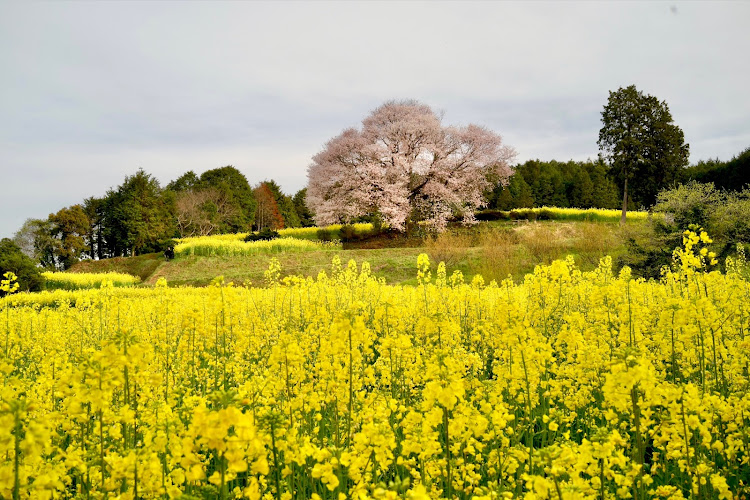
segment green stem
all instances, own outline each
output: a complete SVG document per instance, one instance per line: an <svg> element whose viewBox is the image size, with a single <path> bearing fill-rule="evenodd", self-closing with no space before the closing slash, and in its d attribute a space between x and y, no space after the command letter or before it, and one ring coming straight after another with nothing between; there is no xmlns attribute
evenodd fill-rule
<svg viewBox="0 0 750 500"><path fill-rule="evenodd" d="M20 495L20 445L21 439L20 435L22 430L22 427L19 413L21 409L17 409L14 415L14 428L13 432L14 438L14 483L12 495L13 500L20 500Z"/></svg>
<svg viewBox="0 0 750 500"><path fill-rule="evenodd" d="M445 444L446 472L446 484L445 486L447 498L452 498L452 482L451 459L450 443L449 424L449 419L447 407L443 407L443 420Z"/></svg>

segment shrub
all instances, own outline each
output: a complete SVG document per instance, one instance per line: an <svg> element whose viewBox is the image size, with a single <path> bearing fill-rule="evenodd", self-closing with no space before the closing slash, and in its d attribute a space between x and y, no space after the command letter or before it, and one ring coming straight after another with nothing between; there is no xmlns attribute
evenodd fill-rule
<svg viewBox="0 0 750 500"><path fill-rule="evenodd" d="M723 194L715 188L713 184L702 184L695 181L675 188L661 191L657 196L657 202L653 208L654 212L666 214L666 223L672 223L678 228L686 229L691 223L703 227L710 225L710 218L713 211L720 205L724 198Z"/></svg>
<svg viewBox="0 0 750 500"><path fill-rule="evenodd" d="M663 231L658 221L653 221L643 225L625 227L624 233L625 245L627 252L616 259L619 267L627 265L632 269L634 274L646 278L660 278L662 267L671 265L672 259L672 250L681 243L681 233L674 231Z"/></svg>
<svg viewBox="0 0 750 500"><path fill-rule="evenodd" d="M29 257L22 253L21 249L11 239L5 238L0 241L0 277L7 272L13 272L17 277L20 290L31 291L36 291L41 290L44 284L44 278L34 263ZM3 292L0 292L1 297Z"/></svg>
<svg viewBox="0 0 750 500"><path fill-rule="evenodd" d="M342 225L339 231L340 238L342 242L350 242L356 240L354 239L359 239L356 229L353 225L347 225Z"/></svg>
<svg viewBox="0 0 750 500"><path fill-rule="evenodd" d="M262 241L269 241L280 237L280 233L267 227L256 233L249 233L244 239L245 242Z"/></svg>
<svg viewBox="0 0 750 500"><path fill-rule="evenodd" d="M490 209L492 210L485 210L478 212L475 216L478 221L490 221L505 220L509 220L510 218L509 212L500 210Z"/></svg>
<svg viewBox="0 0 750 500"><path fill-rule="evenodd" d="M443 262L450 267L454 267L466 260L469 250L475 243L472 239L472 235L465 231L450 231L450 230L431 235L424 239L424 244L427 254L436 262Z"/></svg>
<svg viewBox="0 0 750 500"><path fill-rule="evenodd" d="M317 236L318 240L325 242L329 242L333 240L334 239L332 230L323 228L321 228L317 230Z"/></svg>
<svg viewBox="0 0 750 500"><path fill-rule="evenodd" d="M718 204L712 212L707 228L712 236L719 239L724 246L721 250L721 255L725 256L736 249L738 245L750 242L750 188L741 192L727 194L725 202Z"/></svg>
<svg viewBox="0 0 750 500"><path fill-rule="evenodd" d="M643 227L629 228L626 232L626 242L627 254L620 257L619 264L630 266L636 274L646 277L658 278L662 267L670 265L672 261L671 249L681 244L683 231L700 228L708 232L713 240L712 248L722 260L735 252L738 244L750 242L750 189L737 193L729 193L717 190L713 184L703 184L692 181L686 184L660 192L657 196L657 202L653 208L654 214Z"/></svg>
<svg viewBox="0 0 750 500"><path fill-rule="evenodd" d="M551 220L555 219L555 216L553 212L547 208L543 208L536 212L538 221L539 220Z"/></svg>
<svg viewBox="0 0 750 500"><path fill-rule="evenodd" d="M714 185L691 182L673 189L662 191L658 196L654 211L664 213L664 218L656 220L655 230L662 233L681 232L693 225L704 228L714 240L716 248L723 257L735 250L738 244L750 242L750 188L739 192L726 192L715 189Z"/></svg>

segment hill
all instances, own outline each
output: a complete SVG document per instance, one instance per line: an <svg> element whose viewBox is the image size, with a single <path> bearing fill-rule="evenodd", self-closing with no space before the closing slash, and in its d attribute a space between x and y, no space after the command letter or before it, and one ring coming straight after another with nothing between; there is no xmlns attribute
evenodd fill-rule
<svg viewBox="0 0 750 500"><path fill-rule="evenodd" d="M394 242L376 238L337 248L298 253L282 253L270 255L202 257L190 256L167 261L161 254L148 254L132 257L82 261L71 268L71 272L123 272L140 277L144 285L152 285L162 276L172 285L205 286L220 274L228 281L261 285L270 261L274 257L280 261L283 276L295 275L316 276L322 270L329 270L336 255L345 266L351 259L360 264L368 261L374 274L385 279L388 284L412 284L416 282L416 258L421 253L427 253L434 263L444 261L449 271L460 270L468 279L480 273L486 281L503 279L510 275L519 280L536 266L572 254L581 269L593 269L603 255L617 256L624 252L622 233L618 225L604 222L516 221L482 222L471 228L457 228L434 237L410 240L407 247L394 246Z"/></svg>

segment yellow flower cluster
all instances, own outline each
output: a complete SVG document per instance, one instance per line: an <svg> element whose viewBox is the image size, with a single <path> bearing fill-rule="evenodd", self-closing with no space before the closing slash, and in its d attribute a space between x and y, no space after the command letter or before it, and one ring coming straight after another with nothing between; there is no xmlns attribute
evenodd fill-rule
<svg viewBox="0 0 750 500"><path fill-rule="evenodd" d="M0 280L0 292L13 293L17 291L20 285L17 281L17 276L12 272L8 271L3 274L4 279Z"/></svg>
<svg viewBox="0 0 750 500"><path fill-rule="evenodd" d="M628 269L614 275L609 257L593 272L581 273L570 258L537 268L520 283L470 281L439 266L434 276L427 256L419 256L419 286L389 286L371 275L368 265L338 263L316 278L279 279L275 262L265 288L236 287L218 280L209 288L111 288L73 292L52 302L41 294L21 294L0 299L0 498L112 498L389 499L468 498L483 499L745 498L750 494L750 299L750 284L735 273L723 274L700 267L687 274L681 263L657 282L631 279Z"/></svg>
<svg viewBox="0 0 750 500"><path fill-rule="evenodd" d="M52 290L56 289L73 290L92 288L99 288L103 286L129 286L137 284L142 280L138 277L123 273L112 272L102 273L86 273L54 272L47 271L42 273L45 280L45 287Z"/></svg>
<svg viewBox="0 0 750 500"><path fill-rule="evenodd" d="M288 237L266 240L246 242L241 240L226 238L226 235L190 238L186 239L177 244L174 249L176 256L243 256L287 252L299 252L338 248L338 244L330 242L321 242Z"/></svg>
<svg viewBox="0 0 750 500"><path fill-rule="evenodd" d="M290 237L308 239L317 238L317 233L320 228L316 227L302 227L298 228L286 228L278 231L281 237ZM366 233L373 230L373 224L369 223L356 223L352 225L356 234ZM343 225L340 224L336 224L322 227L322 229L332 232L339 231Z"/></svg>
<svg viewBox="0 0 750 500"><path fill-rule="evenodd" d="M322 227L310 227L288 228L281 229L277 231L282 238L293 238L309 240L317 238L318 231L322 229L332 233L339 231L343 227L340 223ZM191 243L197 241L205 241L206 237L213 240L230 241L243 241L251 233L244 232L240 233L233 233L205 236L189 237L177 239L177 243ZM352 225L356 234L366 233L373 230L373 224L369 223L356 223Z"/></svg>
<svg viewBox="0 0 750 500"><path fill-rule="evenodd" d="M699 228L697 232L690 230L685 230L683 234L683 247L675 249L673 253L673 259L683 273L690 274L707 266L713 266L718 263L715 252L709 252L706 246L699 249L697 247L701 245L708 245L713 242L706 232Z"/></svg>
<svg viewBox="0 0 750 500"><path fill-rule="evenodd" d="M552 207L542 206L544 207L515 209L521 212L529 212L539 214L542 212L549 214L554 220L585 220L618 222L621 218L622 210L610 209L588 208L589 209ZM627 220L644 220L648 218L649 213L645 211L627 211Z"/></svg>

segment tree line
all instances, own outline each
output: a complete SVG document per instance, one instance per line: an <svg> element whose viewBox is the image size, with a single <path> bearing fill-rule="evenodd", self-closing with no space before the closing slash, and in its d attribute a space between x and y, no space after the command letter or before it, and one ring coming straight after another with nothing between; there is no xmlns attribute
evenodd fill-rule
<svg viewBox="0 0 750 500"><path fill-rule="evenodd" d="M689 147L680 128L674 122L667 103L630 85L611 92L602 112L602 125L597 143L601 151L597 162L569 163L530 161L517 168L514 174L511 164L516 151L504 143L500 135L479 125L447 126L442 123L440 114L420 102L412 100L386 102L362 120L362 126L349 128L330 140L313 160L308 172L308 202L319 224L344 223L370 214L399 231L421 226L435 230L443 230L449 220L461 218L465 224L474 222L476 209L485 206L508 209L544 204L568 207L612 207L615 188L621 193L623 225L628 207L649 207L655 202L657 193L677 180L679 172L688 165Z"/></svg>
<svg viewBox="0 0 750 500"><path fill-rule="evenodd" d="M274 180L268 180L252 186L236 167L227 166L206 171L201 175L188 171L162 188L152 175L140 170L100 197L87 197L82 203L63 208L44 219L28 219L12 240L36 264L48 269L66 269L83 258L98 259L163 251L173 238L314 225L313 214L306 204L306 188L291 196L285 194ZM611 166L600 157L595 160L582 161L530 160L515 166L510 177L485 193L486 208L500 210L547 206L587 208L617 208L622 198L622 189ZM708 160L680 170L673 176L672 186L692 181L713 183L717 189L738 190L750 183L750 147L728 161ZM647 199L631 187L633 194L628 201L629 208L649 208L653 202L646 205Z"/></svg>
<svg viewBox="0 0 750 500"><path fill-rule="evenodd" d="M536 159L527 161L514 167L514 172L506 185L498 184L487 196L487 209L508 210L547 206L585 208L618 208L622 202L622 187L611 167L601 157L595 160L561 162L556 160L546 161ZM693 165L676 170L669 182L657 184L647 177L644 182L631 184L632 195L628 200L628 209L650 209L656 201L659 189L669 189L692 182L713 184L717 189L732 192L739 191L750 184L750 146L726 162L718 159L702 160ZM651 193L640 193L637 188L641 184L659 187Z"/></svg>
<svg viewBox="0 0 750 500"><path fill-rule="evenodd" d="M681 174L681 182L686 183L692 181L703 183L711 183L718 189L729 191L738 191L750 185L750 146L727 161L723 162L718 159L701 160L696 164L685 169Z"/></svg>
<svg viewBox="0 0 750 500"><path fill-rule="evenodd" d="M423 226L441 230L450 219L473 223L476 208L504 209L546 206L590 208L615 208L621 202L624 220L627 209L653 207L660 191L688 181L709 182L723 190L739 190L750 183L750 147L726 163L713 159L687 167L689 147L680 128L674 124L667 104L630 86L611 92L603 111L598 143L602 152L596 160L563 162L533 160L511 167L516 151L503 143L499 135L479 125L443 126L439 114L417 101L389 101L364 118L361 129L349 128L328 142L308 170L308 187L289 197L273 179L251 186L242 172L231 166L212 169L199 175L190 170L163 188L154 177L140 170L100 197L91 197L41 219L28 219L11 242L40 267L65 270L83 258L99 259L161 251L171 245L173 238L314 225L368 219L385 223L396 231Z"/></svg>
<svg viewBox="0 0 750 500"><path fill-rule="evenodd" d="M283 193L279 185L273 180L264 181L252 187L245 176L232 165L206 171L199 176L191 170L162 188L156 178L141 169L125 179L118 187L110 189L103 196L86 198L82 203L63 208L44 219L28 219L14 236L13 242L36 263L47 269L67 269L83 258L100 259L162 251L173 243L174 238L249 231L267 228L274 230L286 227L313 226L312 217L305 204L305 189L292 196Z"/></svg>
<svg viewBox="0 0 750 500"><path fill-rule="evenodd" d="M543 161L536 159L517 165L507 184L498 184L488 196L487 208L505 210L546 206L585 208L617 208L619 200L619 193L617 185L609 175L607 166L602 160L578 162Z"/></svg>

